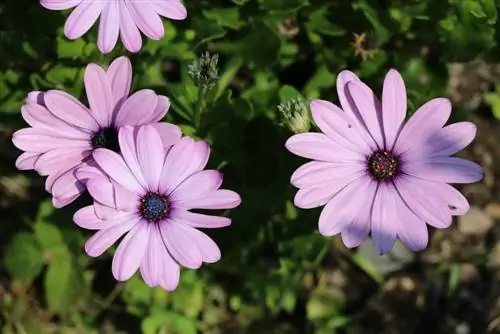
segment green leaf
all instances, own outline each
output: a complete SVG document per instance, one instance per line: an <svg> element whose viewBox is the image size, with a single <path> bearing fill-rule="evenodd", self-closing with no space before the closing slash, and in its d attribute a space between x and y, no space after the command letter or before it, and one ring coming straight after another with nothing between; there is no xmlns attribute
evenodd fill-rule
<svg viewBox="0 0 500 334"><path fill-rule="evenodd" d="M267 25L259 22L241 42L233 46L236 52L245 60L249 63L252 63L260 67L269 67L276 63L280 53L281 41L276 32Z"/></svg>
<svg viewBox="0 0 500 334"><path fill-rule="evenodd" d="M333 16L329 13L328 8L324 7L315 11L310 15L308 20L307 25L310 29L319 33L330 36L340 36L344 35L346 31L342 28L330 22L329 19Z"/></svg>
<svg viewBox="0 0 500 334"><path fill-rule="evenodd" d="M47 250L55 252L66 252L66 246L63 240L63 236L59 230L56 226L42 221L38 221L35 225L34 229L37 240L43 250Z"/></svg>
<svg viewBox="0 0 500 334"><path fill-rule="evenodd" d="M340 314L344 304L344 297L340 292L325 288L319 287L312 292L306 306L307 316L308 320L314 321L326 319L334 317Z"/></svg>
<svg viewBox="0 0 500 334"><path fill-rule="evenodd" d="M22 232L15 235L8 245L5 252L4 258L4 262L6 270L14 279L26 282L30 282L39 275L43 267L43 258L41 250L38 245L35 238L31 233Z"/></svg>
<svg viewBox="0 0 500 334"><path fill-rule="evenodd" d="M308 0L259 0L263 10L270 12L294 12L301 8L309 3Z"/></svg>
<svg viewBox="0 0 500 334"><path fill-rule="evenodd" d="M173 318L172 313L163 311L164 312L159 312L151 314L144 318L141 324L141 327L143 334L158 334L163 326L171 323Z"/></svg>
<svg viewBox="0 0 500 334"><path fill-rule="evenodd" d="M379 44L383 44L389 40L390 36L390 32L381 22L377 12L372 5L371 5L365 0L359 0L351 4L356 11L358 9L362 11L375 30Z"/></svg>
<svg viewBox="0 0 500 334"><path fill-rule="evenodd" d="M292 86L288 85L283 85L285 86L282 86L279 92L280 102L285 102L290 100L293 99L299 98L305 100L305 99L299 91Z"/></svg>
<svg viewBox="0 0 500 334"><path fill-rule="evenodd" d="M63 314L69 312L82 297L84 290L83 270L79 267L77 263L73 258L70 253L67 252L63 253L59 253L53 258L48 267L45 277L44 283L47 303L50 311Z"/></svg>
<svg viewBox="0 0 500 334"><path fill-rule="evenodd" d="M240 19L239 9L236 6L231 8L218 8L207 10L203 10L203 14L206 18L215 22L222 27L226 27L237 30L238 29L245 25L245 22Z"/></svg>
<svg viewBox="0 0 500 334"><path fill-rule="evenodd" d="M82 51L86 47L86 42L81 38L71 41L63 37L58 36L57 39L57 53L60 58L79 59L84 57L86 55Z"/></svg>

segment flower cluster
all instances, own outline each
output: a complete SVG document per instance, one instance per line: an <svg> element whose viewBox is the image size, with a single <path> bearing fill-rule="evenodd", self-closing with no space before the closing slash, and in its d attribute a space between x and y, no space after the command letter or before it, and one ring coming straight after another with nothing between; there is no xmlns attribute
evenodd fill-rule
<svg viewBox="0 0 500 334"><path fill-rule="evenodd" d="M13 143L23 152L15 163L19 170L34 170L46 178L46 187L56 208L61 208L73 202L87 190L94 202L73 214L77 226L97 232L85 243L86 254L98 257L122 238L113 258L112 271L117 280L126 280L139 270L145 282L151 287L160 286L170 291L178 287L180 267L196 269L203 264L220 260L221 253L216 243L197 228L220 228L231 224L230 218L203 214L193 210L202 209L232 209L242 202L237 192L220 188L223 177L219 171L206 169L211 147L205 142L183 136L178 126L162 121L170 106L170 99L145 88L131 94L132 66L127 57L116 58L106 70L95 64L89 64L85 70L84 81L88 107L64 91L56 90L30 92L21 110L23 118L31 126L13 133ZM337 89L340 107L324 100L313 100L308 108L299 100L292 99L277 107L284 124L296 134L288 139L285 146L292 153L311 160L297 169L291 177L291 184L298 188L294 201L297 207L306 209L324 206L319 218L319 232L326 237L340 234L345 245L350 248L359 246L370 235L379 253L390 252L398 238L409 248L416 251L426 248L428 241L428 225L437 228L449 228L453 216L465 214L470 209L466 198L450 184L478 182L484 176L480 165L453 155L471 143L476 133L476 127L468 121L445 126L451 114L451 104L447 99L437 98L424 103L406 123L407 101L405 84L400 74L391 68L385 78L381 99L351 71L342 71L337 78ZM79 38L89 30L99 17L98 46L102 53L111 52L120 36L127 50L138 53L142 45L141 33L152 39L162 39L164 29L160 15L175 20L185 19L188 13L179 0L138 1L134 0L40 0L45 8L56 10L75 8L68 17L64 31L69 40ZM189 74L202 93L212 88L218 79L217 58L206 53L189 67ZM310 132L311 117L321 132ZM199 126L199 108L194 126ZM204 93L197 105L202 106Z"/></svg>

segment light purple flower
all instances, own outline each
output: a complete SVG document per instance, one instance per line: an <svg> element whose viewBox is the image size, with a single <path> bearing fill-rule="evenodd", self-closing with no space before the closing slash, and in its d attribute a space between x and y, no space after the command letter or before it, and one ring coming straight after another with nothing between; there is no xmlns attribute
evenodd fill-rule
<svg viewBox="0 0 500 334"><path fill-rule="evenodd" d="M116 45L119 35L127 51L138 52L142 46L141 32L151 39L158 40L164 37L164 27L160 16L175 20L184 20L187 16L186 9L179 0L40 0L41 5L50 10L64 10L76 7L69 16L64 27L65 36L72 40L79 38L89 31L100 16L98 35L98 49L105 54L110 52Z"/></svg>
<svg viewBox="0 0 500 334"><path fill-rule="evenodd" d="M115 278L120 281L128 280L139 268L144 281L151 287L160 286L170 291L178 286L180 266L196 270L204 263L216 263L221 257L219 248L213 240L196 228L218 228L228 226L232 221L228 218L191 212L192 209L228 209L237 207L241 201L239 194L229 190L219 189L223 178L221 173L215 170L204 170L210 154L209 145L203 141L197 142L186 136L169 149L165 150L159 133L151 126L147 125L138 128L124 127L119 131L119 143L122 156L108 149L96 149L93 154L95 161L104 174L89 166L83 167L77 173L83 178L88 178L87 187L95 202L77 211L74 216L75 223L81 227L92 230L99 230L85 243L85 251L92 257L99 256L125 234L117 249L112 261L112 271Z"/></svg>
<svg viewBox="0 0 500 334"><path fill-rule="evenodd" d="M14 133L12 141L17 147L25 152L16 160L16 167L21 170L35 169L40 175L47 176L46 190L52 194L54 207L60 208L74 201L86 188L77 178L74 171L83 164L92 163L92 150L103 147L118 150L118 130L121 126L128 125L134 126L152 123L160 132L165 146L171 145L181 139L181 131L177 126L167 123L156 123L164 117L171 103L167 97L157 95L153 90L140 90L128 97L132 79L132 70L130 61L125 57L120 57L111 63L107 71L94 64L88 65L84 75L86 93L90 109L85 106L72 96L62 91L52 90L45 92L33 92L29 94L26 103L22 108L22 116L31 127L22 129Z"/></svg>
<svg viewBox="0 0 500 334"><path fill-rule="evenodd" d="M296 155L315 160L298 168L291 177L291 183L299 189L294 200L296 206L302 208L312 208L325 205L319 219L319 230L322 235L331 236L340 233L344 244L350 248L358 246L371 233L374 245L380 253L389 253L398 237L411 250L423 250L428 244L428 233L426 223L437 228L446 228L450 226L453 215L463 215L469 210L467 199L448 183L473 183L482 179L483 171L479 165L465 159L449 156L466 147L475 138L476 128L470 121L444 126L451 114L451 105L448 99L441 98L433 99L420 107L408 122L404 124L407 106L406 89L402 78L396 70L390 70L385 78L381 103L368 86L350 71L342 71L337 78L337 89L342 109L325 100L312 100L311 105L313 119L323 133L309 133L294 135L286 143L286 148Z"/></svg>

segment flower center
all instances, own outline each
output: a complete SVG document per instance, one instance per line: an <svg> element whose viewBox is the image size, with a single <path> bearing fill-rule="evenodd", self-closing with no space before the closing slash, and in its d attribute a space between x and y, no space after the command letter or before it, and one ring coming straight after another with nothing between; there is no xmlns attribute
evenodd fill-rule
<svg viewBox="0 0 500 334"><path fill-rule="evenodd" d="M149 192L141 198L140 211L142 217L150 222L157 222L165 218L170 210L167 197L156 193Z"/></svg>
<svg viewBox="0 0 500 334"><path fill-rule="evenodd" d="M385 179L394 177L398 173L400 164L395 156L390 153L386 151L377 151L371 155L371 156L368 160L368 168L371 175L376 179L380 181Z"/></svg>
<svg viewBox="0 0 500 334"><path fill-rule="evenodd" d="M120 149L119 150L118 134L117 130L112 127L105 127L94 133L94 135L91 140L91 144L94 149L99 148L104 148L109 149L115 152L119 153Z"/></svg>

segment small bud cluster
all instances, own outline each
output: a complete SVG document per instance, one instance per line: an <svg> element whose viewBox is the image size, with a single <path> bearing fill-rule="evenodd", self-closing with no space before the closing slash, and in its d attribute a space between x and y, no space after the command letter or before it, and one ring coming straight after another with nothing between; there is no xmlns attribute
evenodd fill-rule
<svg viewBox="0 0 500 334"><path fill-rule="evenodd" d="M211 56L209 52L206 52L201 55L199 59L194 60L188 67L188 73L191 78L197 86L202 88L211 89L215 84L219 78L218 73L218 54Z"/></svg>
<svg viewBox="0 0 500 334"><path fill-rule="evenodd" d="M286 125L292 132L297 133L307 132L310 128L310 120L308 108L302 100L298 98L282 102L277 108L281 115L282 120L282 124Z"/></svg>

